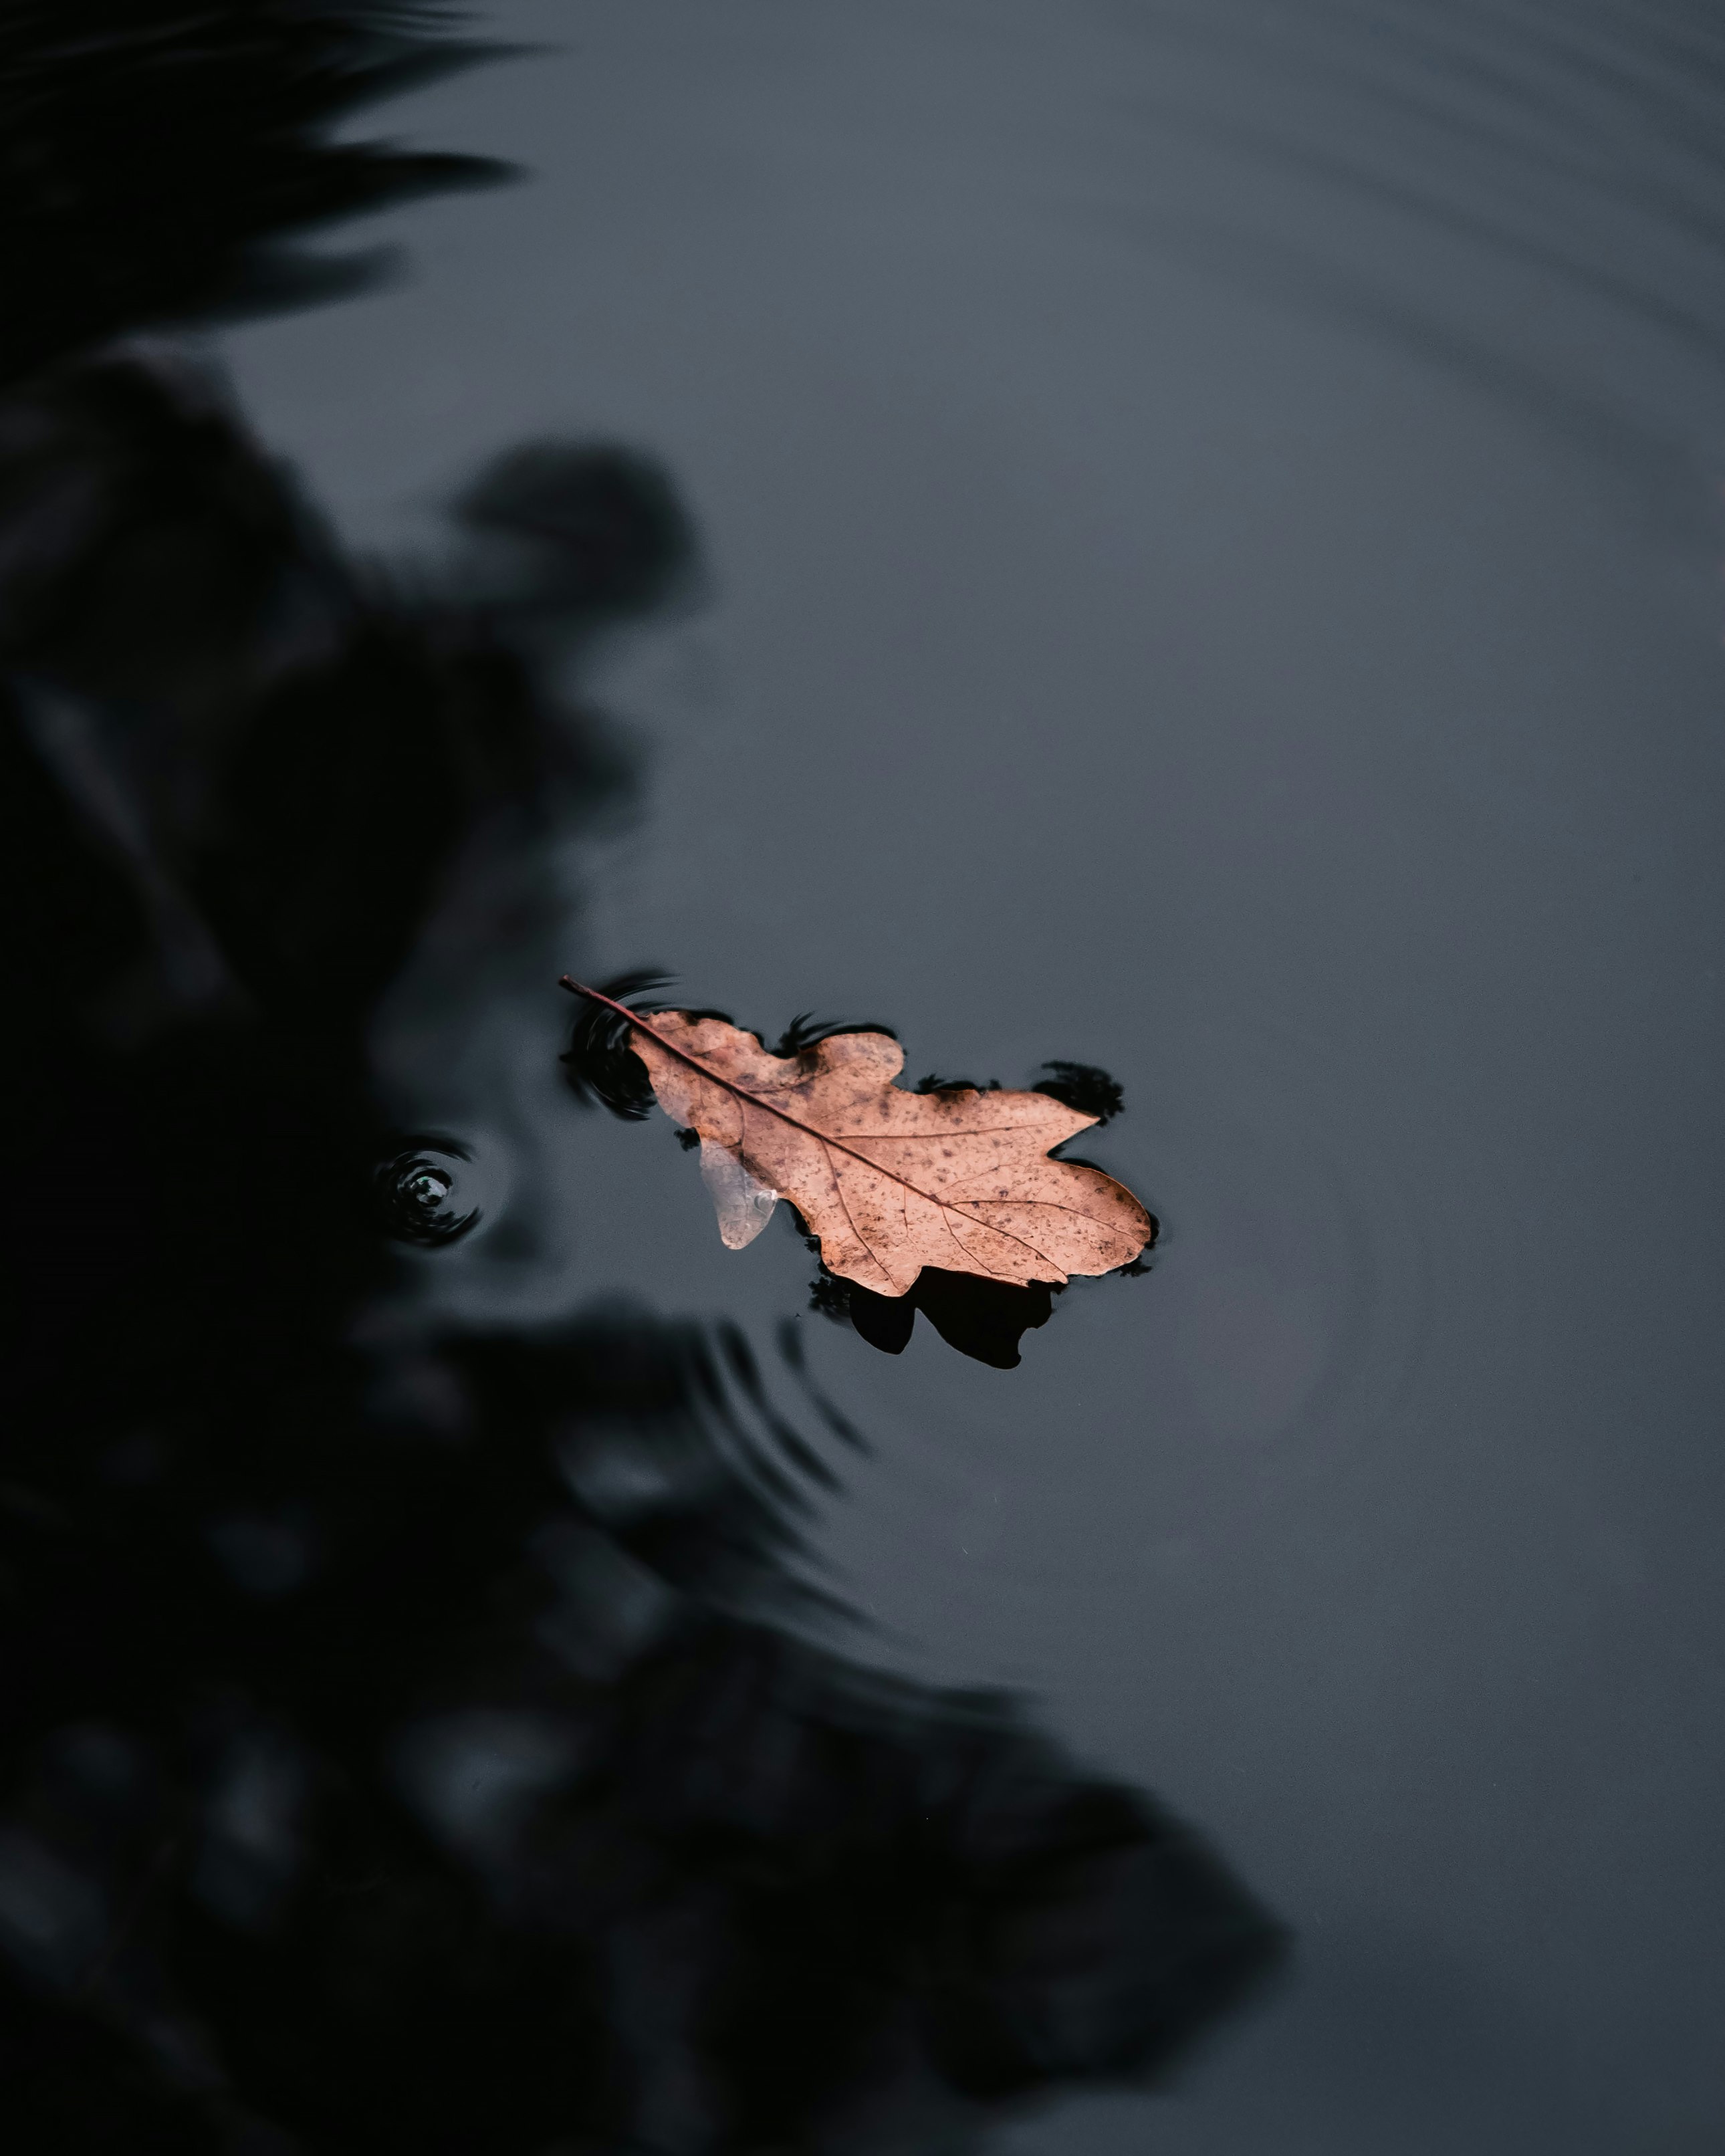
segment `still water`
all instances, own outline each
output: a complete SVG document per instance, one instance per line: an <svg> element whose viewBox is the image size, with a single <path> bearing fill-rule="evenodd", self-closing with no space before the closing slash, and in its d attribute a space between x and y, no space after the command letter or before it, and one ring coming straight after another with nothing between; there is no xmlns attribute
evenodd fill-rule
<svg viewBox="0 0 1725 2156"><path fill-rule="evenodd" d="M1025 1083L1050 1056L1101 1063L1125 1084L1128 1113L1091 1147L1164 1221L1152 1276L1076 1287L1009 1373L957 1358L924 1327L896 1361L809 1313L795 1318L819 1383L874 1441L814 1527L810 1568L870 1620L847 1650L941 1679L1018 1686L1086 1760L1154 1789L1205 1828L1298 1936L1296 1974L1158 2098L1071 2099L1011 2129L1019 2156L1692 2156L1725 2133L1720 1683L1722 849L1721 479L1725 479L1725 37L1700 5L1106 0L514 0L489 25L536 49L395 105L397 132L520 162L521 185L373 219L415 265L396 287L219 340L251 418L358 544L435 552L442 501L497 449L537 434L622 440L663 461L700 532L701 588L600 652L583 678L649 758L642 814L566 862L567 922L499 958L475 876L385 1014L377 1044L410 1122L463 1138L487 1219L465 1243L409 1260L404 1303L507 1323L614 1296L737 1322L762 1347L805 1304L810 1260L783 1224L733 1255L669 1128L583 1114L557 1083L558 975L661 964L686 997L773 1031L804 1009L894 1025L911 1065Z"/></svg>

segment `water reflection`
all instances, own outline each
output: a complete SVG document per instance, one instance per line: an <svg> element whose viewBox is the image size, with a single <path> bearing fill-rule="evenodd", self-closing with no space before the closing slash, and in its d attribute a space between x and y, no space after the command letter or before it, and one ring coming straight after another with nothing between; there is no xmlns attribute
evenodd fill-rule
<svg viewBox="0 0 1725 2156"><path fill-rule="evenodd" d="M108 691L73 696L38 665L9 743L33 921L47 911L84 939L13 954L37 1009L52 978L101 983L143 890L154 950L90 1020L129 1080L85 1092L59 1058L43 1096L93 1103L57 1245L27 1179L15 1227L89 1299L19 1286L36 1367L66 1372L69 1414L157 1342L151 1383L225 1359L246 1404L256 1465L346 1432L341 1474L372 1458L322 1405L305 1346L358 1301L362 1430L460 1454L475 1381L438 1348L443 1332L547 1335L599 1289L655 1313L727 1312L759 1353L762 1409L712 1329L688 1381L775 1554L737 1590L847 1660L980 1675L1037 1692L1040 1717L1122 1783L1144 1782L1214 1831L1303 1940L1300 1975L1175 2102L1074 2102L1014 2137L1034 2156L1081 2149L1617 2155L1714 2148L1721 2082L1717 38L1692 0L499 0L498 26L567 47L427 93L401 124L522 158L534 184L382 224L426 252L427 275L348 305L224 336L243 391L342 530L433 566L387 579L385 612L506 614L535 665L579 660L653 747L649 816L628 825L615 737L584 711L580 855L496 799L418 897L404 966L369 1012L377 1112L331 1132L301 1096L202 1152L300 1052L291 1023L249 1061L226 1024L255 993L123 807L141 789L172 832L192 807ZM1086 1058L1119 1075L1133 1112L1106 1134L1111 1159L1167 1221L1155 1278L1066 1298L998 1375L918 1326L888 1358L811 1313L808 1255L786 1223L733 1260L713 1238L701 1184L664 1125L573 1113L557 1065L567 1015L544 984L645 958L675 965L690 997L886 1014L918 1070L1034 1070ZM696 506L712 603L700 614L613 621L531 597L526 536L439 507L519 440L530 479L596 435L651 445ZM105 1503L195 1487L198 1527L162 1544L168 1600L199 1578L261 1625L345 1576L338 1539L288 1466L238 1476L170 1414L106 1419L91 1472ZM454 1853L459 1763L495 1800L499 1844L574 1801L578 1734L534 1698L439 1692L367 1768L390 1812L482 1896L480 1859ZM626 1684L665 1575L591 1541L607 1491L632 1486L627 1444L522 1511L519 1630L567 1683ZM423 1131L459 1134L485 1178L483 1219L317 1302L322 1222L362 1217L376 1255L372 1171ZM203 1801L233 1845L321 1849L293 1718L218 1703L198 1726ZM101 2146L181 2132L135 2038L22 1996L6 2038L30 2084L86 2091ZM100 1699L48 1774L55 1815L147 1822L139 1793L160 1770ZM125 1322L110 1253L140 1220L213 1219L244 1194L194 1287ZM87 1922L43 1825L10 1814L7 1906L23 1940ZM354 603L305 516L305 569L268 624L277 660L314 660ZM140 1830L97 1976L186 1873L178 1832ZM51 1539L82 1504L58 1440L8 1493L8 1536ZM182 2019L151 2020L146 2041L213 2117L222 2068ZM607 1964L640 2030L672 2026L659 1946ZM435 788L365 794L364 818L435 828ZM67 800L104 837L87 862L40 839ZM163 1015L202 1011L210 1030L177 1064ZM259 544L230 538L218 565L243 600ZM449 716L426 674L375 697Z"/></svg>
<svg viewBox="0 0 1725 2156"><path fill-rule="evenodd" d="M860 1630L805 1538L859 1433L811 1373L793 1327L781 1355L801 1404L787 1412L742 1329L661 1318L619 1301L544 1325L449 1325L402 1270L506 1245L521 1165L457 1129L408 1134L372 1051L384 1000L405 968L447 966L433 1017L471 1028L567 923L560 860L630 784L629 757L557 675L598 627L654 608L689 575L690 530L665 475L639 456L538 441L495 462L457 505L474 547L419 574L355 564L249 434L218 381L169 352L82 349L89 336L234 287L223 260L111 297L111 316L40 330L3 403L5 996L25 1054L8 1060L10 1178L0 1666L0 2077L19 2147L246 2152L946 2148L1007 2104L1061 2082L1157 2076L1278 1961L1282 1932L1196 1835L1119 1780L1085 1773L1006 1700L891 1680L847 1655ZM273 66L285 85L344 49L341 26L284 10ZM139 55L123 39L66 62L61 111L110 95ZM321 78L326 100L424 70L408 50ZM55 271L83 274L90 234L67 232ZM420 160L388 184L449 176ZM187 124L215 126L206 86Z"/></svg>
<svg viewBox="0 0 1725 2156"><path fill-rule="evenodd" d="M810 1534L907 1664L1034 1685L1058 1727L1209 1820L1310 1943L1301 1982L1171 2105L1064 2109L1023 2128L1023 2148L1444 2152L1706 2148L1720 2138L1721 1864L1708 1806L1720 1771L1717 1232L1721 1193L1718 685L1717 34L1699 6L1229 0L877 0L809 8L780 0L512 0L500 20L579 47L439 108L476 148L507 139L542 177L501 222L491 201L397 228L437 239L441 275L367 312L231 341L246 383L358 531L393 536L493 440L498 398L531 430L601 424L663 447L698 509L714 569L709 613L598 654L658 751L650 823L619 843L568 967L588 980L649 956L675 963L691 997L776 1020L799 998L893 1020L922 1069L1016 1076L1054 1055L1093 1060L1126 1081L1132 1112L1107 1133L1111 1160L1167 1223L1154 1279L1065 1298L1008 1375L959 1359L922 1322L898 1358L804 1318L807 1363L876 1447ZM545 1158L634 1287L766 1328L805 1291L806 1255L788 1232L722 1264L673 1140L593 1119ZM506 1270L472 1237L439 1292L501 1309Z"/></svg>

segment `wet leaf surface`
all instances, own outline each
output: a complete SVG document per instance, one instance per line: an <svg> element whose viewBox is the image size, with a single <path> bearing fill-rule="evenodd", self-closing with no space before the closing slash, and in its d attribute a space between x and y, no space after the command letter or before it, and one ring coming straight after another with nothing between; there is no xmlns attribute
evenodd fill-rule
<svg viewBox="0 0 1725 2156"><path fill-rule="evenodd" d="M1022 1288L1107 1272L1136 1260L1155 1237L1154 1219L1129 1191L1096 1167L1050 1158L1053 1150L1100 1120L1043 1092L953 1088L911 1093L893 1083L906 1061L902 1047L886 1033L852 1032L829 1036L790 1056L772 1055L756 1036L717 1018L675 1011L637 1015L594 990L564 984L629 1021L630 1050L645 1068L659 1106L701 1138L701 1167L727 1247L743 1248L763 1229L779 1198L792 1203L817 1240L826 1270L880 1298L903 1297L927 1269Z"/></svg>

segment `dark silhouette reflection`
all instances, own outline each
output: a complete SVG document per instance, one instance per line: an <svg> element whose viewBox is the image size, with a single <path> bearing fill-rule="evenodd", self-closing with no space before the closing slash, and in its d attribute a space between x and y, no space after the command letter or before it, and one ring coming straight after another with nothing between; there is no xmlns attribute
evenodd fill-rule
<svg viewBox="0 0 1725 2156"><path fill-rule="evenodd" d="M229 26L259 33L233 61L285 101L274 151L293 169L295 128L410 65L305 64L408 19L383 8L334 18L285 4L200 18L196 55L162 16L184 171L233 182L233 228L183 259L172 187L108 259L78 220L53 227L42 305L0 401L0 891L8 1173L0 1418L0 2097L8 2149L552 2156L552 2151L934 2148L1004 2099L1066 2080L1153 2073L1276 1959L1278 1931L1196 1840L1142 1797L1081 1774L1003 1704L890 1683L811 1640L826 1607L798 1537L829 1467L771 1401L747 1341L613 1310L540 1331L434 1332L388 1315L391 1239L434 1246L466 1225L460 1136L398 1132L368 1077L367 1029L476 836L531 844L598 814L629 778L598 719L555 695L552 660L605 620L655 603L689 568L689 535L664 478L633 456L542 444L498 464L461 512L502 542L459 590L405 589L352 566L205 376L162 356L86 346L92 332L248 295L252 239L379 192L357 151L290 215L264 217L225 100ZM71 11L100 38L58 57L39 164L83 158L106 200L100 116L138 86L113 60L103 9ZM54 311L54 279L89 275L88 305ZM817 1419L859 1441L790 1353Z"/></svg>
<svg viewBox="0 0 1725 2156"><path fill-rule="evenodd" d="M371 283L385 265L374 255L337 257L307 251L300 236L329 220L442 187L465 187L510 177L511 167L495 160L332 140L330 130L356 107L500 54L501 47L428 36L444 11L409 0L224 0L222 7L186 8L147 0L9 0L0 33L0 137L8 172L8 305L0 336L0 370L10 379L113 333L337 297Z"/></svg>

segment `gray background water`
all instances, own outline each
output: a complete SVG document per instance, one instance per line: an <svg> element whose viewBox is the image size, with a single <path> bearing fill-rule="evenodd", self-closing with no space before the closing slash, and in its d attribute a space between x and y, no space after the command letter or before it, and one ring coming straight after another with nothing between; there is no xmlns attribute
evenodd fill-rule
<svg viewBox="0 0 1725 2156"><path fill-rule="evenodd" d="M1093 1147L1166 1218L1154 1276L1073 1293L1012 1374L963 1362L924 1331L897 1362L804 1318L822 1378L879 1442L817 1530L818 1558L880 1627L862 1650L949 1676L1020 1684L1087 1757L1149 1784L1204 1825L1301 1934L1299 1979L1158 2100L1074 2100L1012 2129L1022 2156L1697 2155L1725 2138L1725 1713L1721 1701L1722 709L1717 479L1725 470L1725 37L1700 7L1217 0L510 0L497 29L557 44L398 105L402 133L523 160L527 185L378 219L417 265L394 290L222 340L250 411L355 538L434 546L438 502L487 454L528 433L624 437L666 459L700 523L709 572L702 604L608 652L598 686L653 753L649 813L582 864L586 911L500 958L478 902L457 904L379 1045L415 1114L474 1139L491 1217L473 1241L423 1261L418 1292L445 1306L519 1317L614 1290L768 1328L801 1302L809 1261L788 1231L726 1254L696 1175L665 1129L579 1114L557 1089L557 970L666 962L696 999L774 1029L805 1005L896 1024L912 1066L1024 1081L1045 1056L1097 1060L1125 1081L1131 1113Z"/></svg>

